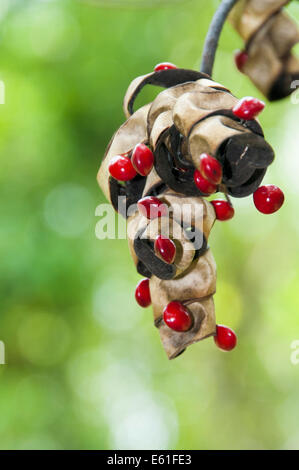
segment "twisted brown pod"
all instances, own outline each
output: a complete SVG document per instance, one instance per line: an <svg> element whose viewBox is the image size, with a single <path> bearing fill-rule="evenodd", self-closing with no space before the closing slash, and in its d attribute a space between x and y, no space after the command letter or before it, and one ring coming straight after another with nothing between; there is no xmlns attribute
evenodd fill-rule
<svg viewBox="0 0 299 470"><path fill-rule="evenodd" d="M295 22L283 11L283 7L289 3L289 0L240 0L231 13L230 20L233 26L244 40L245 44L245 51L248 55L248 59L244 65L242 70L252 81L259 90L270 100L277 100L285 97L291 94L294 90L291 85L294 81L299 79L299 60L292 52L293 46L299 42L299 30Z"/></svg>
<svg viewBox="0 0 299 470"><path fill-rule="evenodd" d="M215 220L215 213L212 205L201 197L193 198L184 197L167 189L160 197L168 206L170 210L170 217L162 217L158 219L146 220L138 211L128 219L128 232L129 244L136 264L151 272L150 279L150 291L154 314L155 325L159 330L162 342L167 354L170 359L174 358L191 344L214 334L216 329L213 295L216 289L216 265L211 252L207 245L209 234ZM193 326L188 332L179 333L172 330L163 322L163 311L167 304L175 299L187 306L193 317ZM153 245L156 236L161 234L169 236L176 243L176 256L174 262L170 265L162 261L154 252ZM197 206L189 219L191 232L184 226L180 217L186 206ZM194 243L193 236L196 232L197 237L197 244ZM200 213L203 217L195 217L196 213ZM141 273L146 275L146 271Z"/></svg>

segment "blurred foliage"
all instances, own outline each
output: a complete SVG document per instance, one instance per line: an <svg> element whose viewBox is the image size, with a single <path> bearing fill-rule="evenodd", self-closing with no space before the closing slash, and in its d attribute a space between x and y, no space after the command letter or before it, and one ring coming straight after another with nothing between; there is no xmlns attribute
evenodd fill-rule
<svg viewBox="0 0 299 470"><path fill-rule="evenodd" d="M151 309L141 310L135 303L133 294L138 277L128 252L126 240L97 240L94 233L96 206L104 200L95 178L105 147L113 133L123 121L121 102L130 80L151 70L156 63L166 60L188 68L197 68L206 30L218 1L144 2L145 9L125 2L118 8L109 8L109 2L65 0L58 1L0 0L0 78L6 86L6 104L0 106L1 199L0 338L5 344L7 365L0 365L0 448L5 449L90 449L171 448L180 449L299 448L299 367L290 362L291 342L299 338L299 221L297 214L299 157L298 152L298 108L288 99L280 103L268 105L261 118L268 141L275 147L277 158L265 181L280 185L286 193L286 202L281 212L266 217L256 211L251 198L236 201L236 216L230 223L216 224L209 240L218 265L217 321L235 327L239 337L238 348L230 354L219 352L211 338L195 345L174 361L168 362L153 324ZM242 46L236 34L226 24L217 56L215 79L227 86L238 96L260 95L244 76L234 69L231 51ZM299 20L299 3L293 4L288 9Z"/></svg>

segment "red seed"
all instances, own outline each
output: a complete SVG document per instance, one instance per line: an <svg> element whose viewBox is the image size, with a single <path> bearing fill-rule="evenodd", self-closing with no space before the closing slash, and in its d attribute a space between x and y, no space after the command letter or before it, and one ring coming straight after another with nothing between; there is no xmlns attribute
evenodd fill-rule
<svg viewBox="0 0 299 470"><path fill-rule="evenodd" d="M237 343L237 337L234 331L231 329L225 326L221 325L217 325L216 328L216 334L214 337L215 344L221 349L225 351L230 351L235 348L235 347Z"/></svg>
<svg viewBox="0 0 299 470"><path fill-rule="evenodd" d="M135 298L137 302L140 306L144 308L148 307L151 303L151 299L149 285L149 279L145 278L146 279L143 279L137 284L135 292Z"/></svg>
<svg viewBox="0 0 299 470"><path fill-rule="evenodd" d="M152 219L168 215L168 208L166 204L156 197L152 196L148 196L139 200L137 204L139 210L142 215L149 219Z"/></svg>
<svg viewBox="0 0 299 470"><path fill-rule="evenodd" d="M248 59L248 54L244 51L239 50L235 52L235 57L234 55L236 65L239 70L239 71L243 72L244 65L245 65Z"/></svg>
<svg viewBox="0 0 299 470"><path fill-rule="evenodd" d="M136 175L137 174L135 170L129 157L124 155L120 155L115 157L111 160L111 161L108 168L109 170L110 175L117 180L122 181L128 181L133 179Z"/></svg>
<svg viewBox="0 0 299 470"><path fill-rule="evenodd" d="M251 97L244 97L238 102L232 110L235 115L239 118L245 120L251 120L255 118L264 108L265 107L265 103L255 98Z"/></svg>
<svg viewBox="0 0 299 470"><path fill-rule="evenodd" d="M162 62L164 63L160 63L155 66L154 71L156 72L164 70L173 69L177 69L178 67L172 63L168 62Z"/></svg>
<svg viewBox="0 0 299 470"><path fill-rule="evenodd" d="M204 178L200 172L201 171L195 170L194 175L194 181L197 187L201 192L202 193L207 196L216 192L217 187L218 186L214 184L209 182L208 180Z"/></svg>
<svg viewBox="0 0 299 470"><path fill-rule="evenodd" d="M199 169L199 170L203 177L211 183L216 185L221 183L222 177L222 167L218 160L210 155L206 153L204 153L200 156Z"/></svg>
<svg viewBox="0 0 299 470"><path fill-rule="evenodd" d="M193 323L193 319L191 314L187 308L181 303L177 301L171 301L165 308L163 312L163 318L166 325L170 328L178 332L183 332L187 331L191 328Z"/></svg>
<svg viewBox="0 0 299 470"><path fill-rule="evenodd" d="M261 213L266 214L272 214L280 209L284 202L284 194L280 188L274 185L266 185L258 188L255 192L253 196L254 203L256 207Z"/></svg>
<svg viewBox="0 0 299 470"><path fill-rule="evenodd" d="M166 263L170 264L174 261L176 253L176 246L174 242L170 239L162 235L158 235L155 241L154 248L154 249L157 255L158 254Z"/></svg>
<svg viewBox="0 0 299 470"><path fill-rule="evenodd" d="M215 210L216 215L216 219L221 221L225 221L229 220L233 217L235 212L233 207L230 205L228 201L222 200L214 200L210 202L213 206Z"/></svg>
<svg viewBox="0 0 299 470"><path fill-rule="evenodd" d="M144 144L138 144L134 149L132 154L132 158L131 160L134 168L137 172L138 173L143 176L147 176L150 172L152 169L154 161L154 155L150 149Z"/></svg>

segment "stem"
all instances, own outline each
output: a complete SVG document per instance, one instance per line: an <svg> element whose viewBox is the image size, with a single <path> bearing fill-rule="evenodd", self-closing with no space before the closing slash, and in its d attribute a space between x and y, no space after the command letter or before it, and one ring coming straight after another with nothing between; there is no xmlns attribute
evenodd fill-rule
<svg viewBox="0 0 299 470"><path fill-rule="evenodd" d="M226 185L222 184L218 186L218 190L223 193L227 201L230 205L232 208L233 206L233 205L229 196L227 192L227 188Z"/></svg>
<svg viewBox="0 0 299 470"><path fill-rule="evenodd" d="M215 57L221 32L228 15L238 0L223 0L216 12L213 18L211 23L206 37L203 51L200 72L208 74L210 77L212 74Z"/></svg>
<svg viewBox="0 0 299 470"><path fill-rule="evenodd" d="M226 191L224 194L227 201L232 208L233 206L233 205L229 196Z"/></svg>

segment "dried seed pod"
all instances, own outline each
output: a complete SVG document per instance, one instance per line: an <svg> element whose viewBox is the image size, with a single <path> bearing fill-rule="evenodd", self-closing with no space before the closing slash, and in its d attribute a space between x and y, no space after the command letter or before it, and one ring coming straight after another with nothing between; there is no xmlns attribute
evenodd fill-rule
<svg viewBox="0 0 299 470"><path fill-rule="evenodd" d="M218 115L208 118L196 125L193 129L189 137L189 150L191 155L194 155L194 159L197 167L199 160L199 149L207 153L214 155L223 165L223 183L227 188L227 193L235 197L245 197L254 192L259 186L266 172L268 165L272 163L274 156L272 148L268 145L260 134L253 132L247 127L231 118L231 117ZM219 142L214 136L219 136Z"/></svg>
<svg viewBox="0 0 299 470"><path fill-rule="evenodd" d="M200 155L205 152L209 153L219 160L223 166L223 182L227 187L228 194L238 197L243 197L249 195L257 189L265 174L267 166L274 160L274 154L272 148L264 141L262 129L256 119L244 122L235 116L231 109L239 102L228 90L208 79L200 79L193 83L178 85L174 88L160 93L154 101L149 111L148 118L148 126L149 140L155 153L155 168L160 177L169 187L178 192L191 196L196 196L200 193L193 180L194 169L199 168Z"/></svg>
<svg viewBox="0 0 299 470"><path fill-rule="evenodd" d="M293 46L299 42L299 30L293 20L283 11L283 7L289 3L289 0L243 0L237 3L230 16L230 21L245 42L245 52L247 56L242 65L242 70L252 81L259 90L270 100L277 100L285 97L291 94L295 90L291 86L292 82L299 79L299 59L294 56L292 52Z"/></svg>
<svg viewBox="0 0 299 470"><path fill-rule="evenodd" d="M148 220L137 213L128 219L128 225L129 245L134 252L138 259L135 259L135 265L140 261L155 275L161 279L172 279L178 276L189 268L195 257L201 256L207 250L207 240L211 229L215 219L215 212L211 204L201 198L192 199L183 197L168 190L162 194L163 199L169 208L169 216ZM154 249L154 243L158 235L162 235L175 241L176 245L176 256L173 264L168 264L158 257Z"/></svg>
<svg viewBox="0 0 299 470"><path fill-rule="evenodd" d="M207 247L207 240L215 220L215 213L212 204L202 198L186 197L167 189L161 196L169 208L170 217L164 217L148 220L137 213L128 219L129 235L129 244L134 255L136 265L146 267L152 274L150 278L150 290L155 320L155 324L159 330L162 342L169 359L176 358L187 346L211 335L215 334L216 326L213 298L216 288L216 265L211 252ZM183 333L174 331L167 326L163 319L163 311L166 305L175 299L187 304L193 318L193 323L191 329ZM154 241L159 234L170 236L176 243L176 256L173 264L169 265L156 256L154 249ZM186 210L189 206L192 209L186 218ZM153 189L149 187L147 192L151 193ZM145 275L144 271L140 272Z"/></svg>
<svg viewBox="0 0 299 470"><path fill-rule="evenodd" d="M201 154L207 153L218 160L221 166L219 174L222 180L217 188L237 197L248 195L256 190L274 156L272 149L265 141L261 127L256 119L242 121L231 111L239 101L229 90L201 73L183 69L169 69L157 71L134 80L127 91L124 102L124 108L127 120L115 134L108 148L98 174L98 181L106 196L117 210L128 217L128 230L129 248L138 272L150 280L150 295L153 305L155 324L159 329L163 345L169 358L174 358L189 345L215 333L216 329L213 295L216 288L216 269L215 262L207 243L216 215L213 205L204 199L194 182L194 171L199 170ZM109 175L109 164L116 154L124 154L129 157L138 143L145 143L154 154L154 166L147 176L136 175L132 180L120 183ZM175 331L164 322L163 313L166 306L174 300L183 306L181 313L185 311L188 318L188 329L185 324L180 331ZM168 207L168 214L164 211L156 218L149 219L140 213L136 204L140 198L153 196L157 205L157 198ZM161 86L167 89L157 95L153 102L133 112L134 100L146 84ZM175 256L171 263L165 261L155 250L155 241L160 235L170 238L175 244ZM117 204L117 196L126 196L120 208Z"/></svg>
<svg viewBox="0 0 299 470"><path fill-rule="evenodd" d="M207 245L207 240L215 219L215 213L212 204L202 198L186 198L169 190L162 194L163 199L169 206L171 216L149 220L141 216L137 211L128 221L129 244L134 254L134 259L137 266L141 263L152 273L150 277L150 293L154 312L155 324L159 330L162 342L168 356L171 359L177 356L189 345L211 335L215 334L216 326L213 298L216 288L216 267L214 259ZM176 299L187 304L193 318L193 323L190 330L182 334L170 329L163 320L163 311L167 304ZM176 256L173 264L169 265L159 258L154 251L154 241L159 233L168 236L176 243ZM181 215L185 215L184 208L190 206L194 209L185 220L193 231L188 231L181 219Z"/></svg>
<svg viewBox="0 0 299 470"><path fill-rule="evenodd" d="M169 280L162 280L153 275L150 280L150 290L155 321L155 324L159 330L162 342L168 357L171 359L177 356L189 345L214 334L216 330L215 314L213 298L216 288L216 267L215 262L210 250L207 250L204 255L194 260L191 268L185 274L177 279ZM191 329L184 333L176 332L170 329L163 321L163 311L166 305L174 300L178 300L182 303L187 306L193 317L193 325Z"/></svg>
<svg viewBox="0 0 299 470"><path fill-rule="evenodd" d="M97 177L98 182L102 190L106 197L111 203L116 211L120 212L125 216L129 206L137 202L143 191L147 178L137 175L133 180L121 183L110 176L109 170L109 166L112 160L116 155L129 154L139 142L147 142L147 116L150 105L147 105L140 109L124 123L114 135L109 144L100 167ZM118 200L121 196L127 199L124 206L119 207Z"/></svg>

